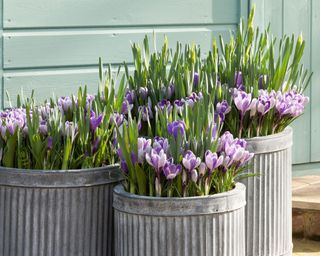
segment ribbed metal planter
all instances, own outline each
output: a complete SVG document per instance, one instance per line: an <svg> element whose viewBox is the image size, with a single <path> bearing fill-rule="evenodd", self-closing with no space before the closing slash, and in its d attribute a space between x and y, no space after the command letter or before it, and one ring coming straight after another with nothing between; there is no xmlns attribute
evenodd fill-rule
<svg viewBox="0 0 320 256"><path fill-rule="evenodd" d="M248 139L248 150L255 153L250 173L259 173L259 176L252 177L242 181L246 186L246 198L247 202L246 211L246 256L277 256L292 255L292 205L291 200L292 196L291 187L292 168L291 164L292 160L291 152L292 140L292 128L287 128L283 132L273 135Z"/></svg>
<svg viewBox="0 0 320 256"><path fill-rule="evenodd" d="M122 179L119 167L117 165L99 168L78 170L60 171L24 170L6 168L0 167L0 256L99 256L114 255L113 249L113 222L112 195L113 187Z"/></svg>
<svg viewBox="0 0 320 256"><path fill-rule="evenodd" d="M115 250L117 256L129 256L133 255L142 256L237 256L245 256L244 206L245 208L245 185L238 183L232 191L215 195L203 197L175 198L163 198L139 196L125 192L121 185L115 187L114 192L115 226Z"/></svg>

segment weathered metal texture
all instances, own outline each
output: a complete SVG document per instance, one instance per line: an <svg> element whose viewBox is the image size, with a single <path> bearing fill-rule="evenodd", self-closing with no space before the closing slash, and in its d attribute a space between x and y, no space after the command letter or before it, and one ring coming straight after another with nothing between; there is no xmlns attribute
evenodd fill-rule
<svg viewBox="0 0 320 256"><path fill-rule="evenodd" d="M113 248L113 225L112 192L114 186L122 179L119 167L116 165L100 168L79 170L59 171L25 170L5 168L0 168L0 255L7 256L98 256L114 255Z"/></svg>
<svg viewBox="0 0 320 256"><path fill-rule="evenodd" d="M210 196L202 197L176 198L163 198L140 196L126 193L121 185L115 187L114 192L115 230L115 251L117 256L130 256L134 255L145 256L190 256L194 255L201 256L245 256L245 250L244 216L245 198L245 185L238 183L234 190L228 192Z"/></svg>
<svg viewBox="0 0 320 256"><path fill-rule="evenodd" d="M292 158L291 154L292 138L292 129L288 128L280 134L273 135L248 139L248 150L255 153L253 161L253 167L248 171L259 175L242 181L246 186L246 198L247 202L246 211L246 256L277 256L292 255L292 204L291 200L292 196L291 186L292 168Z"/></svg>

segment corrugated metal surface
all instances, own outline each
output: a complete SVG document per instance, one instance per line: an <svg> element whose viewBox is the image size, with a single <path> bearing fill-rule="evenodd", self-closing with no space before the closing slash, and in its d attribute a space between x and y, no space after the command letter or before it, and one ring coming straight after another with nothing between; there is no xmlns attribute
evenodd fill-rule
<svg viewBox="0 0 320 256"><path fill-rule="evenodd" d="M255 154L252 167L248 172L258 174L258 176L249 178L243 181L247 188L246 193L247 198L246 215L246 256L280 256L292 254L292 207L291 174L292 176L291 157L292 133L291 129L288 129L281 134L249 140L248 149Z"/></svg>
<svg viewBox="0 0 320 256"><path fill-rule="evenodd" d="M98 171L90 170L84 174L80 172L75 173L69 172L52 173L50 183L50 173L35 174L39 171L20 172L12 170L0 169L1 178L0 183L0 255L9 256L113 256L113 224L112 191L114 186L121 178L119 169L113 167L112 171L104 168ZM6 180L6 173L9 178Z"/></svg>
<svg viewBox="0 0 320 256"><path fill-rule="evenodd" d="M116 255L123 256L185 256L189 255L206 256L245 256L244 210L245 202L245 187L240 183L230 196L230 192L210 197L194 198L151 198L128 195L124 195L123 191L118 189L114 195L115 221L115 247Z"/></svg>

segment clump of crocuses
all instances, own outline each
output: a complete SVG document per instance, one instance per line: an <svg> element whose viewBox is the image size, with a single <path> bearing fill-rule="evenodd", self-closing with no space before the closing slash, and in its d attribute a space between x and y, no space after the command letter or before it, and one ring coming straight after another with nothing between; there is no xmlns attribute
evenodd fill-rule
<svg viewBox="0 0 320 256"><path fill-rule="evenodd" d="M231 113L226 115L225 129L229 130L234 134L236 134L240 137L246 137L263 136L283 131L287 126L304 112L305 107L309 100L309 98L297 90L298 89L294 87L287 91L278 90L277 92L273 90L269 91L265 89L258 90L258 96L254 97L252 92L247 92L235 88L231 90L231 103L232 109Z"/></svg>
<svg viewBox="0 0 320 256"><path fill-rule="evenodd" d="M78 95L62 97L58 98L57 101L52 100L48 103L38 106L34 104L33 100L29 100L21 107L12 109L8 109L0 112L0 118L1 122L0 127L0 165L7 167L29 169L37 169L48 170L92 168L117 163L118 159L115 146L116 135L115 126L121 126L124 121L124 117L120 112L122 107L124 87L124 79L120 85L118 96L114 97L114 89L112 84L106 83L105 87L100 89L97 96L88 94L86 90L79 89Z"/></svg>
<svg viewBox="0 0 320 256"><path fill-rule="evenodd" d="M168 107L156 106L155 112L156 136L152 138L144 137L139 133L139 122L132 119L130 113L127 125L118 130L119 155L121 168L126 176L125 187L130 193L152 196L182 197L208 195L232 190L237 179L246 168L253 155L246 150L246 142L242 139L235 138L228 132L220 136L224 116L231 109L226 102L221 103L218 112L214 110L210 95L206 93L189 105L185 99L185 105L180 109L180 104L174 104L170 112L164 111Z"/></svg>

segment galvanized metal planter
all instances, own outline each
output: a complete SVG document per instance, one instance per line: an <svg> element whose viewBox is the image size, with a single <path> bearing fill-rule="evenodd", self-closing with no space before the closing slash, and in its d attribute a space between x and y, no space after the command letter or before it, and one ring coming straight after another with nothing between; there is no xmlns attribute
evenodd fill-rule
<svg viewBox="0 0 320 256"><path fill-rule="evenodd" d="M146 256L191 256L195 255L200 256L245 256L244 210L245 203L245 185L238 183L232 191L215 195L203 197L175 198L163 198L140 196L126 193L121 185L116 186L114 190L115 228L115 251L117 256L129 256L133 255Z"/></svg>
<svg viewBox="0 0 320 256"><path fill-rule="evenodd" d="M113 187L122 179L119 167L115 165L99 168L78 170L60 171L26 170L13 169L0 167L0 255L9 256L99 256L113 255L113 222L112 195Z"/></svg>
<svg viewBox="0 0 320 256"><path fill-rule="evenodd" d="M292 158L291 154L292 138L292 130L290 127L278 134L248 139L248 150L255 153L250 173L259 173L259 176L252 177L242 181L246 186L246 198L247 202L246 211L246 255L251 256L277 256L292 255L292 206L291 199L292 195L291 188L292 166L291 167Z"/></svg>

